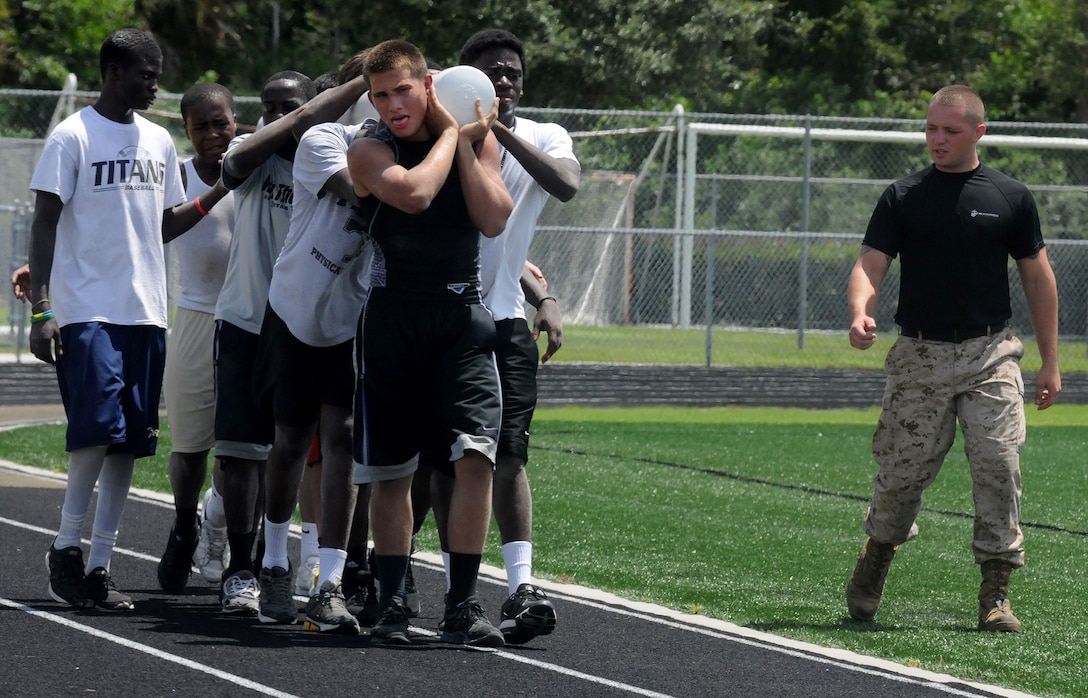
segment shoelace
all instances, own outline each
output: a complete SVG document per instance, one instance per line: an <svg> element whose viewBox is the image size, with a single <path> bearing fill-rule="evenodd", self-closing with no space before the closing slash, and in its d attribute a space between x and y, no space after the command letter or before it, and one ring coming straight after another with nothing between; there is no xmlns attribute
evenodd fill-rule
<svg viewBox="0 0 1088 698"><path fill-rule="evenodd" d="M259 584L255 578L244 579L236 575L234 575L228 579L229 588L226 593L230 596L236 596L244 593L248 591L255 593L259 592Z"/></svg>
<svg viewBox="0 0 1088 698"><path fill-rule="evenodd" d="M394 601L382 614L381 618L382 622L406 623L408 620L408 612L406 607L398 601Z"/></svg>
<svg viewBox="0 0 1088 698"><path fill-rule="evenodd" d="M482 606L478 602L472 601L465 601L457 607L456 617L463 618L467 618L471 620L476 620L485 616Z"/></svg>

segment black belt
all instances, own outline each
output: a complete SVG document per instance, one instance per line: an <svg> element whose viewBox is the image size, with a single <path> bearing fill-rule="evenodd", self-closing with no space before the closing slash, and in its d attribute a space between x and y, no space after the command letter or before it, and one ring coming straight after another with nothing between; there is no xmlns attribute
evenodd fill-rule
<svg viewBox="0 0 1088 698"><path fill-rule="evenodd" d="M922 340L944 342L959 343L976 338L990 336L1005 331L1007 324L951 328L938 330L923 330L901 326L900 335Z"/></svg>

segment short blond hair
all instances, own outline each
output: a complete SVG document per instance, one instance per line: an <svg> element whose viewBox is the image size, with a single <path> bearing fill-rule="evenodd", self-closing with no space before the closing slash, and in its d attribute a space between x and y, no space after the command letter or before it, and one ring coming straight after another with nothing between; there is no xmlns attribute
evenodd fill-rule
<svg viewBox="0 0 1088 698"><path fill-rule="evenodd" d="M930 101L930 105L937 105L951 107L963 107L965 111L965 119L973 126L977 126L985 122L985 108L982 100L976 91L966 85L951 85L942 88L935 93Z"/></svg>

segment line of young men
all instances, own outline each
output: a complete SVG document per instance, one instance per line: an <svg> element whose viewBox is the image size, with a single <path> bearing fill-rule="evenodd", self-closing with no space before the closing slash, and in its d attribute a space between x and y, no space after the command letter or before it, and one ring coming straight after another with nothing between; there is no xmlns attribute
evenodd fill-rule
<svg viewBox="0 0 1088 698"><path fill-rule="evenodd" d="M223 163L223 179L236 191L239 230L256 232L253 237L222 235L229 226L220 221L207 235L215 239L188 246L182 253L183 279L191 278L184 268L230 239L230 267L222 275L204 283L204 307L190 308L187 303L181 307L198 313L191 324L207 333L207 298L214 299L218 282L224 283L216 305L215 346L218 409L215 410L216 453L222 468L224 497L222 502L231 560L223 572L223 606L226 612L255 610L263 622L294 622L296 610L290 595L290 563L286 560L286 531L292 514L306 445L308 447L318 420L315 410L320 412L323 461L337 464L324 479L320 590L307 606L307 620L320 629L358 631L358 625L350 613L345 613L339 582L344 569L346 522L352 509L350 497L330 507L327 501L354 492L348 479L350 462L346 445L351 435L350 410L345 409L345 393L334 386L352 385L344 379L353 331L340 341L361 304L359 294L365 287L365 230L351 215L354 203L346 168L341 166L357 124L330 135L334 142L306 146L305 154L320 153L322 147L329 160L317 163L306 197L296 198L291 194L292 180L285 175L285 162L291 161L291 137L307 130L294 124L308 122L293 113L310 98L304 75L284 73L272 77L263 92L265 130L251 137L234 140ZM168 544L158 569L159 582L166 591L177 592L185 588L191 558L200 538L196 501L205 476L208 446L204 428L192 440L182 439L171 460L171 478L175 486L176 515ZM524 580L513 587L512 597L520 594L520 615L509 619L524 640L554 627L554 612L548 599ZM476 602L453 604L460 609L461 626L444 620L445 636L454 641L495 642L496 632L487 638L478 635L481 613ZM302 112L313 122L324 122L357 99L366 83L361 80ZM264 554L259 583L253 582L255 524L259 514L262 457L268 453ZM203 93L192 93L192 101L211 111L222 132L225 120L233 127L233 110L228 95L206 86ZM206 393L191 398L188 403L167 399L179 425L192 423L207 427ZM557 312L546 301L555 300L539 292L537 326L550 332L548 356L559 347L561 329ZM452 551L454 575L471 592L479 564L479 553L468 553L468 566L456 562L464 554ZM311 305L309 295L298 293L298 282L323 278L313 274L313 261L333 276L314 285L320 301ZM315 253L309 237L320 232L337 231L333 236L344 249L333 249L331 254ZM226 192L217 184L215 196L206 191L193 205L202 216L207 214ZM188 340L189 355L198 354L201 334L187 325L177 332L178 341ZM281 254L276 255L285 211L297 219L295 236L287 235ZM340 370L318 383L297 370L302 365ZM276 431L269 448L261 407L271 405ZM568 137L564 150L573 166L568 198L577 187L577 162L570 151ZM195 164L188 165L197 175L190 184L190 195L201 188L195 180L206 183L211 168L197 173ZM486 500L483 507L469 515L478 520L485 514L481 534L486 534L486 519L491 515ZM268 298L268 308L261 323L255 322L262 295ZM206 362L184 363L204 371L205 379L191 382L207 388ZM479 122L476 135L485 134L495 115ZM388 599L398 599L393 582L382 585ZM490 459L486 459L486 489L477 485L477 493L490 490ZM326 215L315 225L312 211L323 203ZM520 554L517 570L528 570L530 563L524 550ZM279 318L278 305L288 308L294 323ZM529 365L535 378L536 344L530 341L532 360ZM520 75L495 77L497 82L520 82ZM328 223L346 212L348 221L339 227ZM513 459L512 471L523 470L524 456ZM515 431L527 436L528 417L520 422ZM269 259L282 271L267 278ZM255 396L250 389L255 374L261 387ZM515 335L530 335L524 320ZM205 519L214 499L205 498ZM520 87L512 99L502 98L507 105L520 97ZM471 593L451 594L470 602ZM508 34L511 45L519 50L521 44ZM312 140L331 125L316 128ZM203 164L218 153L203 153ZM524 264L524 253L515 263L517 270ZM190 382L174 376L175 386ZM491 227L497 234L503 231L496 221ZM278 277L285 291L276 294ZM527 572L511 578L527 580ZM513 105L507 111L513 125ZM534 224L539 208L529 216ZM278 125L281 116L293 115ZM339 289L349 283L349 293ZM325 385L324 393L313 386Z"/></svg>

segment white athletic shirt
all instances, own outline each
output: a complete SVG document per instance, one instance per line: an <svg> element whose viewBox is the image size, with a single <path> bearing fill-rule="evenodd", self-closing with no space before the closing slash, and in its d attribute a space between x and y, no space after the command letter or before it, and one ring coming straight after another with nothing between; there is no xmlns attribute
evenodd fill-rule
<svg viewBox="0 0 1088 698"><path fill-rule="evenodd" d="M54 313L59 325L94 321L119 325L167 326L166 274L162 237L163 210L185 202L174 143L166 130L135 113L133 123L123 124L105 118L90 106L63 120L47 140L30 184L31 190L57 194L64 205L59 218L49 292Z"/></svg>
<svg viewBox="0 0 1088 698"><path fill-rule="evenodd" d="M347 149L360 126L325 123L310 127L300 140L293 165L295 195L289 235L275 265L269 293L269 304L299 341L314 347L332 346L348 341L355 336L360 311L365 300L372 247L363 221L345 201L322 189L331 177L347 167Z"/></svg>
<svg viewBox="0 0 1088 698"><path fill-rule="evenodd" d="M514 206L503 233L493 238L481 236L480 258L481 262L480 276L484 303L496 320L526 317L524 293L519 282L535 231L537 220L548 199L549 195L512 155L506 155L501 174L513 201ZM514 135L527 141L553 157L577 160L573 152L572 140L563 126L552 123L540 123L521 117L516 117Z"/></svg>
<svg viewBox="0 0 1088 698"><path fill-rule="evenodd" d="M177 257L180 288L176 306L210 314L215 314L216 303L225 278L235 220L234 193L229 191L193 228L169 243ZM191 200L205 193L210 187L201 180L191 159L182 164L185 169L186 196Z"/></svg>
<svg viewBox="0 0 1088 698"><path fill-rule="evenodd" d="M225 281L220 293L215 312L216 317L253 334L259 334L266 307L273 267L289 230L293 193L292 162L277 155L273 155L243 181L233 183L224 178L225 184L234 191L236 217ZM253 134L246 134L231 140L228 152Z"/></svg>

